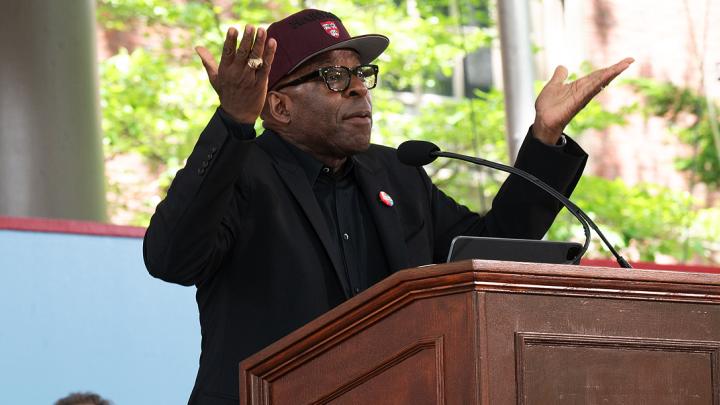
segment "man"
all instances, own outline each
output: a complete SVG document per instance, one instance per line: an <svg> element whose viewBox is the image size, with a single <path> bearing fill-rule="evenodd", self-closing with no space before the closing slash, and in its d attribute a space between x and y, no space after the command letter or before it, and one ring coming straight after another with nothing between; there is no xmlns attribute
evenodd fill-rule
<svg viewBox="0 0 720 405"><path fill-rule="evenodd" d="M111 405L111 402L103 398L97 394L90 392L86 392L82 393L72 393L67 396L56 401L54 405Z"/></svg>
<svg viewBox="0 0 720 405"><path fill-rule="evenodd" d="M494 200L492 209L483 217L459 205L436 188L423 170L399 164L393 149L370 144L372 117L370 91L376 83L377 67L369 64L388 47L388 38L378 35L350 36L337 16L320 10L303 10L262 30L247 26L237 48L237 30L229 29L219 65L205 48L197 49L221 104L151 220L144 242L145 263L152 275L171 282L196 286L202 333L200 368L190 402L194 404L235 404L238 399L238 362L397 270L445 260L451 239L458 234L524 238L541 238L558 213L560 205L522 180L510 176ZM572 117L597 93L632 62L627 60L566 85L567 70L560 67L536 102L537 117L515 163L569 196L580 175L587 155L561 132ZM253 124L260 115L266 130L256 139Z"/></svg>

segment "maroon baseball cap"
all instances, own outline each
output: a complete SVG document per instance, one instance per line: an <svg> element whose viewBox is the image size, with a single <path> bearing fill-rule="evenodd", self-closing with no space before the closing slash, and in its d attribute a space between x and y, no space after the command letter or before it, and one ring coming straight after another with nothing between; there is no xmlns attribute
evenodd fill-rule
<svg viewBox="0 0 720 405"><path fill-rule="evenodd" d="M307 60L321 53L336 49L351 49L356 51L362 64L369 63L378 57L387 47L390 40L385 36L377 34L371 34L351 37L338 17L329 12L313 9L305 9L270 25L267 30L268 38L274 38L277 42L276 52L269 75L268 89L272 89L280 79L294 71Z"/></svg>

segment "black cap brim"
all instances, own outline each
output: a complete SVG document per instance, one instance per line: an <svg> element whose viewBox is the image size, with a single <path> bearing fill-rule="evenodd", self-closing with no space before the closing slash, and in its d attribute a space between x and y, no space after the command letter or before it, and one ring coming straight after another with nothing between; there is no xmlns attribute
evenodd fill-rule
<svg viewBox="0 0 720 405"><path fill-rule="evenodd" d="M353 37L344 41L339 42L330 46L317 51L307 56L299 62L291 69L288 72L288 74L293 72L307 61L319 54L333 50L340 49L350 49L354 50L358 53L361 64L367 64L373 61L385 51L389 44L389 38L383 35L377 34L369 34Z"/></svg>

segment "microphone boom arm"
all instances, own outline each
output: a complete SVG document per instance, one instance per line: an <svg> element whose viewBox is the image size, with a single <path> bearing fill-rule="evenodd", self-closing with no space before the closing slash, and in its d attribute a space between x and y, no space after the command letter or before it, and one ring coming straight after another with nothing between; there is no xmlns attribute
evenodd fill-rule
<svg viewBox="0 0 720 405"><path fill-rule="evenodd" d="M588 225L598 234L614 256L621 267L626 268L632 268L632 266L616 251L596 225L592 219L566 197L550 186L536 177L517 168L479 158L472 157L444 151L437 150L429 152L431 156L452 158L489 167L516 175L538 186L561 202L579 221L583 227L585 235L585 242L581 250L573 261L578 263L588 248L590 241L590 231Z"/></svg>

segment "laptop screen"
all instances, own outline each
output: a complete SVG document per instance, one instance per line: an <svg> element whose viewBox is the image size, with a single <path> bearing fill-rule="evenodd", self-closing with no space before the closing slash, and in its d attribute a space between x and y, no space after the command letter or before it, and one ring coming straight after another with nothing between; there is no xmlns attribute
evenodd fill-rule
<svg viewBox="0 0 720 405"><path fill-rule="evenodd" d="M519 239L461 236L457 236L452 241L447 262L471 259L479 259L562 264L577 264L572 261L582 249L582 245L575 242L567 242Z"/></svg>

